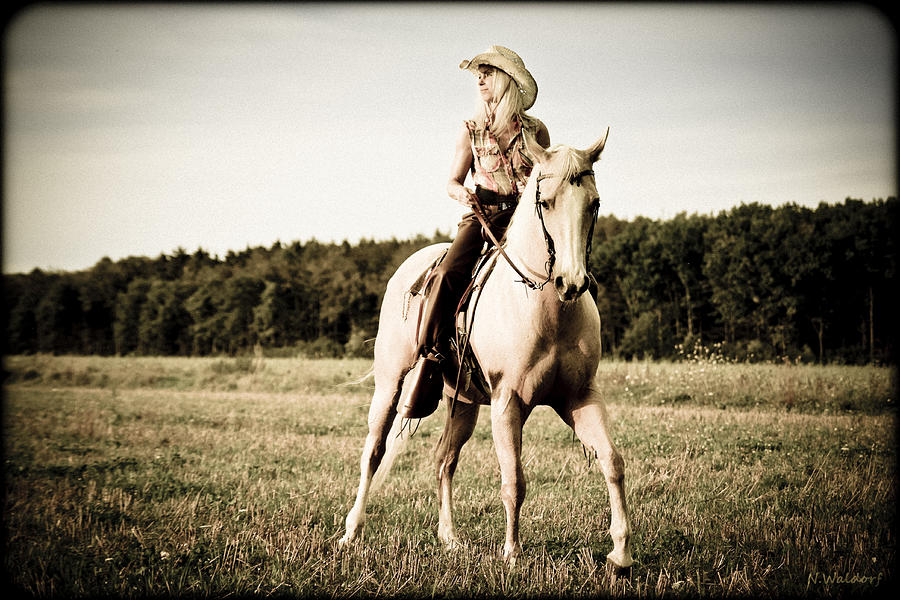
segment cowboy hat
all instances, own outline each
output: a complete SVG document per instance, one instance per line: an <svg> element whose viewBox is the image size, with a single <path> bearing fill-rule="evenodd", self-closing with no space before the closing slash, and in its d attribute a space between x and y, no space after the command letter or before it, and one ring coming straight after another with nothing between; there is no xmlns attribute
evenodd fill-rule
<svg viewBox="0 0 900 600"><path fill-rule="evenodd" d="M503 71L515 81L522 96L523 109L527 110L534 104L538 90L536 82L530 73L525 67L523 60L513 51L501 46L494 45L484 52L469 60L465 60L460 63L460 68L476 72L479 66L484 65L492 66Z"/></svg>

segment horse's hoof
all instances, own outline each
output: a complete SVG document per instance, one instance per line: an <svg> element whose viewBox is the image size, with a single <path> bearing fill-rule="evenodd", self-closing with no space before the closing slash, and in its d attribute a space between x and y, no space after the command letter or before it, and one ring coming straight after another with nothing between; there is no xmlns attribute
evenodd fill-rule
<svg viewBox="0 0 900 600"><path fill-rule="evenodd" d="M457 538L448 539L442 540L443 544L443 548L447 551L454 552L462 549L465 545Z"/></svg>
<svg viewBox="0 0 900 600"><path fill-rule="evenodd" d="M628 566L621 566L608 557L607 556L606 567L606 571L610 578L614 580L621 578L630 579L632 572L633 561L629 562Z"/></svg>
<svg viewBox="0 0 900 600"><path fill-rule="evenodd" d="M453 534L439 534L439 539L441 542L444 549L448 551L455 551L461 549L464 545L454 532Z"/></svg>
<svg viewBox="0 0 900 600"><path fill-rule="evenodd" d="M521 548L522 547L518 546L510 550L505 549L503 553L503 558L507 565L511 568L515 567L517 560L521 557L523 553Z"/></svg>

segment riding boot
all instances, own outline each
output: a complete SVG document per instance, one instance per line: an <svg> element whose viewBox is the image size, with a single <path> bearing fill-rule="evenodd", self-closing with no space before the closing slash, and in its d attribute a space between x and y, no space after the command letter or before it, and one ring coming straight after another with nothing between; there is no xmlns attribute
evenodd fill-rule
<svg viewBox="0 0 900 600"><path fill-rule="evenodd" d="M412 370L409 385L410 389L405 401L400 410L400 414L402 418L419 419L431 415L436 409L443 394L443 388L444 382L441 364L443 356L434 351L430 351L424 355L420 356Z"/></svg>
<svg viewBox="0 0 900 600"><path fill-rule="evenodd" d="M472 268L480 255L483 244L481 225L472 213L471 217L465 217L449 250L430 278L427 288L427 299L419 333L419 357L410 374L411 390L399 412L402 416L410 418L422 418L434 412L443 394L442 362L447 353L450 332L455 329L454 316L455 310L470 280Z"/></svg>
<svg viewBox="0 0 900 600"><path fill-rule="evenodd" d="M401 415L407 418L424 418L434 412L443 394L443 384L442 363L446 355L445 351L448 322L452 320L452 316L448 314L448 307L455 305L457 301L453 286L442 270L438 270L431 281L427 293L428 297L421 325L419 340L419 357L410 374L410 391L400 411Z"/></svg>

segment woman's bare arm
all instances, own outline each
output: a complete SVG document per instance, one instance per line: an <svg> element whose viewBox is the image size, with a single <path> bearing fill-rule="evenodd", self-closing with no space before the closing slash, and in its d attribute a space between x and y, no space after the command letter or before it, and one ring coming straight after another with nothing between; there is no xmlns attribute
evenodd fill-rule
<svg viewBox="0 0 900 600"><path fill-rule="evenodd" d="M464 124L458 137L449 180L446 188L449 196L464 206L472 206L476 198L474 192L463 185L473 162L473 156L467 128Z"/></svg>

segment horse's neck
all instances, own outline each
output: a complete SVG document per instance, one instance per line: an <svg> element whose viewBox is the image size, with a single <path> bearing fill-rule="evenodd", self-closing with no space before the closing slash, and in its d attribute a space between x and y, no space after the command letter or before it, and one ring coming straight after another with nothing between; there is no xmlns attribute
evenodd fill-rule
<svg viewBox="0 0 900 600"><path fill-rule="evenodd" d="M505 251L521 271L537 283L544 281L547 276L546 268L549 255L547 243L544 237L542 224L536 212L533 181L529 181L506 233Z"/></svg>
<svg viewBox="0 0 900 600"><path fill-rule="evenodd" d="M494 266L490 275L500 287L497 297L502 298L503 311L514 315L523 323L542 324L537 328L541 331L556 331L563 317L564 306L559 299L552 281L547 281L547 267L548 255L542 238L519 248L518 244L506 244L507 255L515 268L501 255L496 256ZM522 281L523 274L539 287L535 288Z"/></svg>

